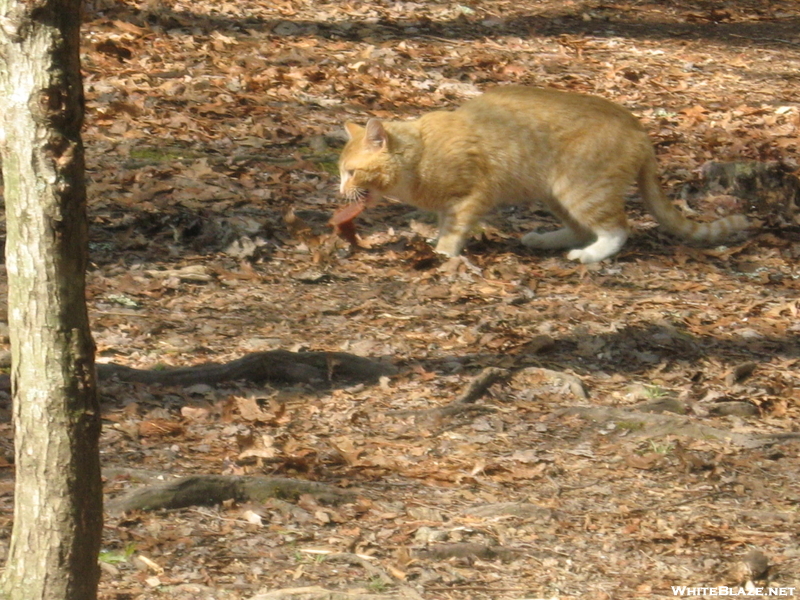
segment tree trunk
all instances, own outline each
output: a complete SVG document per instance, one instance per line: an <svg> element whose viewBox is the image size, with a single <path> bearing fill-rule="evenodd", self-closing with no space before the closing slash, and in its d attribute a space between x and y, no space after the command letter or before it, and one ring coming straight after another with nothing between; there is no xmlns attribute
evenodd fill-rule
<svg viewBox="0 0 800 600"><path fill-rule="evenodd" d="M0 582L0 597L16 600L95 600L99 575L97 559L102 531L102 495L98 445L100 421L95 382L94 352L85 302L85 269L87 262L87 227L83 148L80 135L83 117L83 95L79 56L80 0L0 0L0 152L4 175L8 239L6 257L9 286L9 325L11 342L16 458L15 518L7 565Z"/></svg>

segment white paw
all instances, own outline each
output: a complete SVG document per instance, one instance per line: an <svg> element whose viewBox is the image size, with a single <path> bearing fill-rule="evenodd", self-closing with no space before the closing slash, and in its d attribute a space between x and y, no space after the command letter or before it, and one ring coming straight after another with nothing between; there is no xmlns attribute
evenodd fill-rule
<svg viewBox="0 0 800 600"><path fill-rule="evenodd" d="M567 258L571 260L576 260L582 263L590 263L599 262L617 253L621 248L628 237L627 230L621 228L609 231L603 231L597 234L597 238L595 242L585 247L572 250L567 254Z"/></svg>
<svg viewBox="0 0 800 600"><path fill-rule="evenodd" d="M459 253L454 253L450 251L444 250L439 248L438 244L434 249L435 253L447 258L454 258L459 256Z"/></svg>
<svg viewBox="0 0 800 600"><path fill-rule="evenodd" d="M567 258L570 260L578 261L582 263L589 263L598 262L606 257L599 257L595 256L593 252L588 252L584 249L573 249L567 253Z"/></svg>
<svg viewBox="0 0 800 600"><path fill-rule="evenodd" d="M584 262L582 259L583 255L583 249L572 249L567 254L567 260L573 260L577 261Z"/></svg>
<svg viewBox="0 0 800 600"><path fill-rule="evenodd" d="M453 240L439 239L435 248L435 252L452 258L453 257L459 256L463 247L461 240Z"/></svg>

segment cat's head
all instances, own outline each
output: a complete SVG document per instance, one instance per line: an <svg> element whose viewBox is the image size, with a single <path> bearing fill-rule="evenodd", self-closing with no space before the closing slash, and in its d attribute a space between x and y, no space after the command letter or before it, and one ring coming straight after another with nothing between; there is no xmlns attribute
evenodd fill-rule
<svg viewBox="0 0 800 600"><path fill-rule="evenodd" d="M340 191L349 201L363 201L368 204L377 202L398 183L398 169L396 157L392 152L392 140L384 125L379 119L370 118L365 128L351 122L346 123L345 129L349 139L342 152L339 160L340 178L341 176Z"/></svg>

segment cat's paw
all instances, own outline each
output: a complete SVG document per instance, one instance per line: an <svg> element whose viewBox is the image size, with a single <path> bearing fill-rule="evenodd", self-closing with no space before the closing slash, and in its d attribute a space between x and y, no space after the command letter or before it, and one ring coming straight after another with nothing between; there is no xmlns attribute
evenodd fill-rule
<svg viewBox="0 0 800 600"><path fill-rule="evenodd" d="M483 272L478 266L473 263L464 255L458 255L460 256L450 258L440 266L440 271L451 274L461 271L463 271L462 266L468 271L478 276L483 276Z"/></svg>
<svg viewBox="0 0 800 600"><path fill-rule="evenodd" d="M578 261L582 263L589 263L596 262L599 260L590 253L588 253L583 249L572 249L567 254L567 259L569 260Z"/></svg>
<svg viewBox="0 0 800 600"><path fill-rule="evenodd" d="M577 248L568 252L567 258L585 263L592 263L599 262L616 254L623 246L628 236L627 230L621 228L613 230L598 232L596 241L589 245L583 248Z"/></svg>
<svg viewBox="0 0 800 600"><path fill-rule="evenodd" d="M464 244L461 240L449 240L440 238L436 245L435 250L436 253L452 258L460 255L462 249Z"/></svg>

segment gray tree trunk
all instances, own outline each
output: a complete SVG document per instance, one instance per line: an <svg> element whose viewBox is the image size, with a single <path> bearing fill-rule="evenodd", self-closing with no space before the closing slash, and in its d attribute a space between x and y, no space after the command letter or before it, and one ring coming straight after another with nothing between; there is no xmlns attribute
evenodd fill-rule
<svg viewBox="0 0 800 600"><path fill-rule="evenodd" d="M0 581L0 597L12 600L95 600L99 578L98 555L102 530L102 497L98 445L100 421L95 382L94 352L85 303L85 270L87 262L87 226L83 149L80 133L83 117L83 96L79 54L80 0L0 0L0 148L5 186L7 229L6 261L9 284L9 325L11 341L16 460L16 483L14 524L7 565Z"/></svg>

